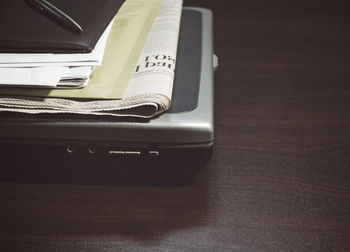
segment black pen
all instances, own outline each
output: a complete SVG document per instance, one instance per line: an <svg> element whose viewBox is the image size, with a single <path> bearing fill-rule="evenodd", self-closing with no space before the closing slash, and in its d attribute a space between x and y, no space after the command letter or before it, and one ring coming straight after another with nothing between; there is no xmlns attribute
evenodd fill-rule
<svg viewBox="0 0 350 252"><path fill-rule="evenodd" d="M45 0L27 0L31 5L44 14L55 19L55 21L59 22L64 26L75 32L77 32L81 33L82 29L80 25L70 17L62 11L49 2Z"/></svg>

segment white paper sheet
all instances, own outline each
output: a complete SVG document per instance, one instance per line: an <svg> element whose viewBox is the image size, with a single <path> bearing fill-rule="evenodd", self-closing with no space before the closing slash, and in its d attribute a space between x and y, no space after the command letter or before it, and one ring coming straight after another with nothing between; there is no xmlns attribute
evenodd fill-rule
<svg viewBox="0 0 350 252"><path fill-rule="evenodd" d="M61 87L69 87L74 88L75 86L80 87L84 86L92 71L92 67L88 66L81 67L41 67L19 68L0 68L0 86L32 87L36 86L41 87L49 87L53 88L59 85Z"/></svg>
<svg viewBox="0 0 350 252"><path fill-rule="evenodd" d="M1 85L31 86L50 87L55 87L67 69L66 67L40 67L38 68L0 68L0 81Z"/></svg>

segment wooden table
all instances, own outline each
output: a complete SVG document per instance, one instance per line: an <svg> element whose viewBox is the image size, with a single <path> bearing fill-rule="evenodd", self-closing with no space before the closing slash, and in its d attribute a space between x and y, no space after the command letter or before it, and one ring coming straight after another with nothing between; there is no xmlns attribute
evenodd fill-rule
<svg viewBox="0 0 350 252"><path fill-rule="evenodd" d="M220 67L215 76L215 115L216 137L214 153L208 166L200 172L198 181L192 186L166 187L19 184L0 183L0 251L73 251L247 251L251 252L274 251L334 251L341 252L350 251L350 82L350 9L347 1L255 0L211 0L197 1L185 0L185 5L201 6L213 9L215 20L215 50L220 59Z"/></svg>

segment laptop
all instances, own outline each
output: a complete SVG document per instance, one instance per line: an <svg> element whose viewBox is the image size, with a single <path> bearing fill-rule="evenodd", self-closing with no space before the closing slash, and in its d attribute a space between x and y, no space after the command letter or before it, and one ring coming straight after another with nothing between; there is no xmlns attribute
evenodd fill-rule
<svg viewBox="0 0 350 252"><path fill-rule="evenodd" d="M202 8L184 7L181 22L176 70L171 109L155 118L147 120L139 119L118 119L106 117L67 115L26 115L18 113L1 113L0 122L0 157L2 161L0 176L0 181L55 183L112 184L180 184L193 182L197 171L206 165L210 158L214 139L213 101L213 72L217 65L217 57L213 54L212 31L212 11Z"/></svg>

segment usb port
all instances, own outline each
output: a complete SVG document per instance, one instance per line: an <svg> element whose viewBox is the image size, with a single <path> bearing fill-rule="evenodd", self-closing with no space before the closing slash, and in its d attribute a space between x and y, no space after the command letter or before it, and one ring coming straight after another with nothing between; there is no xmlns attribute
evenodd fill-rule
<svg viewBox="0 0 350 252"><path fill-rule="evenodd" d="M128 156L136 156L134 157L139 156L141 155L141 152L137 151L125 151L125 155Z"/></svg>

